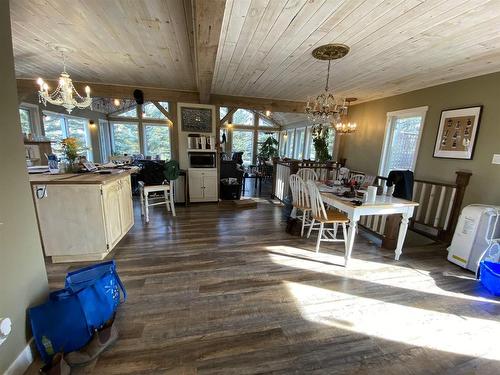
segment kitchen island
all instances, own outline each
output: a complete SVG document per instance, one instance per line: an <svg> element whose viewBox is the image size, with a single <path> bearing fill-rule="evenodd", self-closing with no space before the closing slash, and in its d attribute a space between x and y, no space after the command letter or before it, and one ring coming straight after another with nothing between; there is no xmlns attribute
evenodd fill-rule
<svg viewBox="0 0 500 375"><path fill-rule="evenodd" d="M130 176L134 169L126 170L115 169L108 174L89 173L79 174L30 174L30 180L44 252L54 263L86 261L95 261L104 259L108 254L125 235L134 224Z"/></svg>

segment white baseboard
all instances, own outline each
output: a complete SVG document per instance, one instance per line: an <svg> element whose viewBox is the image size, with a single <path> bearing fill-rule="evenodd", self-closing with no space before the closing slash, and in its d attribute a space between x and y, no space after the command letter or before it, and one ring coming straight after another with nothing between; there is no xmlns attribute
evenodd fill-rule
<svg viewBox="0 0 500 375"><path fill-rule="evenodd" d="M4 375L23 375L34 360L34 341L32 337L26 346L12 363L6 371Z"/></svg>

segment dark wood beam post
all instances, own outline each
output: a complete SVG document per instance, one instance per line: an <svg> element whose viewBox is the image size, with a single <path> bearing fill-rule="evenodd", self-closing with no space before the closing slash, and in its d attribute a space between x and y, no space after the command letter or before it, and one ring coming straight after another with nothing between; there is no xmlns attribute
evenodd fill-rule
<svg viewBox="0 0 500 375"><path fill-rule="evenodd" d="M440 240L446 243L451 243L452 238L457 224L461 209L465 192L470 180L472 172L456 171L456 192L454 200L452 204L452 208L449 225L447 230L440 234Z"/></svg>

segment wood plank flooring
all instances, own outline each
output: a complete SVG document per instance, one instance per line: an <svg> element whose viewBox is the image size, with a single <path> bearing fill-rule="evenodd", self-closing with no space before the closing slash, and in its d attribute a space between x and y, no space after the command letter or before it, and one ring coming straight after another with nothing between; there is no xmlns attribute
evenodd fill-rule
<svg viewBox="0 0 500 375"><path fill-rule="evenodd" d="M121 339L92 365L73 374L256 374L500 374L500 316L500 300L494 298L467 272L447 262L445 248L437 245L406 247L399 262L393 260L393 253L380 249L361 232L356 240L352 262L347 269L341 267L343 256L342 244L331 243L322 246L320 255L313 252L315 241L293 237L285 233L281 207L265 199L259 199L258 209L234 210L227 206L208 204L177 208L177 217L173 218L161 207L152 208L150 224L143 224L136 201L136 224L112 254L129 294L127 302L119 308L117 318ZM61 288L66 271L82 266L77 264L47 264L50 288ZM35 365L29 370L35 374Z"/></svg>

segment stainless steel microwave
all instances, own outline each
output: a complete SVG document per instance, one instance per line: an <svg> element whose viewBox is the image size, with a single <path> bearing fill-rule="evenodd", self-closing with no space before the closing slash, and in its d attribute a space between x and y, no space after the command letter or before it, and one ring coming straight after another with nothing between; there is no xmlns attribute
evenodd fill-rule
<svg viewBox="0 0 500 375"><path fill-rule="evenodd" d="M216 168L216 152L188 152L189 164L189 168Z"/></svg>

